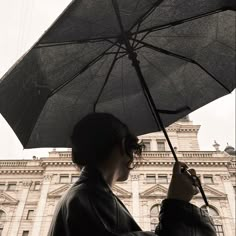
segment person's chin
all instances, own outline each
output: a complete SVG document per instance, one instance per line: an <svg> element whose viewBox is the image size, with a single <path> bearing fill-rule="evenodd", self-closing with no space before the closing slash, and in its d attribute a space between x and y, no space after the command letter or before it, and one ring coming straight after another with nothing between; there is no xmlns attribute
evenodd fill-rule
<svg viewBox="0 0 236 236"><path fill-rule="evenodd" d="M130 170L127 171L127 172L120 176L118 180L116 181L126 181L128 179Z"/></svg>

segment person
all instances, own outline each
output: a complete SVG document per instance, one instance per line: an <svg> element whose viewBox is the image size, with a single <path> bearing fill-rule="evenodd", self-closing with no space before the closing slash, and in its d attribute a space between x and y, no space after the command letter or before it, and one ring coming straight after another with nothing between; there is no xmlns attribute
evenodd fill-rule
<svg viewBox="0 0 236 236"><path fill-rule="evenodd" d="M196 187L193 183L191 177L181 170L188 168L185 163L179 162L175 163L171 182L169 188L167 198L162 201L161 209L159 219L160 221L156 228L155 232L143 232L119 198L112 192L112 188L117 181L123 181L127 180L130 172L134 166L134 160L140 158L143 147L136 137L125 124L111 114L105 113L90 113L75 125L71 138L72 148L72 160L76 165L82 169L79 179L72 186L62 198L56 208L49 231L48 236L88 236L92 235L101 236L152 236L156 235L161 236L216 236L215 230L212 222L208 215L199 208L189 203L196 192ZM188 169L189 172L196 175L195 169Z"/></svg>

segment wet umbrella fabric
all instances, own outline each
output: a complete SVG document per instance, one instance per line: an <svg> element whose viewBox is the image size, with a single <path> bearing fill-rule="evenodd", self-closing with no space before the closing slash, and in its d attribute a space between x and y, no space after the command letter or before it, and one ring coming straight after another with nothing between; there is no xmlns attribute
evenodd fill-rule
<svg viewBox="0 0 236 236"><path fill-rule="evenodd" d="M203 0L121 0L117 1L103 0L82 0L72 2L59 18L26 55L19 60L0 81L0 112L11 126L25 148L44 147L70 147L69 138L74 124L85 115L92 111L110 112L126 123L138 135L158 130L155 120L146 99L133 61L135 57L157 109L163 121L166 126L204 105L218 98L231 92L236 87L235 58L235 37L236 0L217 0L213 1Z"/></svg>

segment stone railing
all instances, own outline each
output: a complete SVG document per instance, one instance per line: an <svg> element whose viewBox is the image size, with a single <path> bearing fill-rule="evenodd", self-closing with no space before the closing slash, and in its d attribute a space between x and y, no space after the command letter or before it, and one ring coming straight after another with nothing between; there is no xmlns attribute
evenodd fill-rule
<svg viewBox="0 0 236 236"><path fill-rule="evenodd" d="M224 156L220 153L217 153L213 151L179 151L175 154L177 154L177 157L184 158L212 158L216 156ZM171 152L169 151L145 151L142 153L142 157L145 158L172 158L173 156ZM71 154L72 155L70 151L58 151L60 152L56 152L54 157L65 158L71 158ZM50 155L51 158L53 158L53 155Z"/></svg>
<svg viewBox="0 0 236 236"><path fill-rule="evenodd" d="M184 158L213 158L217 156L217 157L222 156L222 157L225 155L217 153L213 151L179 151L176 153L177 157ZM142 153L142 157L145 158L169 158L173 157L172 153L169 151L162 152L158 151L145 151Z"/></svg>
<svg viewBox="0 0 236 236"><path fill-rule="evenodd" d="M145 151L143 152L142 153L142 157L145 158L157 158L161 157L159 158L171 157L173 156L172 153L167 151L167 152L150 151Z"/></svg>
<svg viewBox="0 0 236 236"><path fill-rule="evenodd" d="M212 158L214 156L215 152L205 151L191 152L192 151L188 152L179 152L182 157L186 157L187 158L191 157L198 158L210 158L208 157Z"/></svg>
<svg viewBox="0 0 236 236"><path fill-rule="evenodd" d="M27 160L23 161L21 160L17 160L13 161L11 160L7 161L3 160L5 161L0 161L0 167L26 167L28 162Z"/></svg>
<svg viewBox="0 0 236 236"><path fill-rule="evenodd" d="M72 155L71 152L59 152L59 157L66 157L71 158Z"/></svg>

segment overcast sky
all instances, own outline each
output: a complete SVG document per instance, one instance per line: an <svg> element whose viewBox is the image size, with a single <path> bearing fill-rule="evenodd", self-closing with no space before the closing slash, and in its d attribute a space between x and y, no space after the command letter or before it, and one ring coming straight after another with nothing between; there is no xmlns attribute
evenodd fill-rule
<svg viewBox="0 0 236 236"><path fill-rule="evenodd" d="M15 63L17 59L23 55L38 39L43 33L52 23L70 2L70 0L0 0L0 30L1 34L0 41L0 77ZM212 145L215 139L220 145L220 149L223 150L228 142L231 146L235 146L235 90L233 93L217 100L209 104L190 114L190 119L196 124L202 125L199 132L199 141L201 150L213 150ZM16 136L0 114L0 159L15 159L30 158L34 155L39 156L48 156L48 149L41 149L23 150L23 148Z"/></svg>

